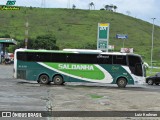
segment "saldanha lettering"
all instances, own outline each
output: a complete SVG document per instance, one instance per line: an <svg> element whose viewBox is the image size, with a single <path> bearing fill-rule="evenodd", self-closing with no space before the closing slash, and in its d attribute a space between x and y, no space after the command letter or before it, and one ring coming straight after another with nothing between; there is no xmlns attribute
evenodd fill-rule
<svg viewBox="0 0 160 120"><path fill-rule="evenodd" d="M84 65L70 64L58 64L58 68L61 69L75 70L94 70L94 69L93 65Z"/></svg>

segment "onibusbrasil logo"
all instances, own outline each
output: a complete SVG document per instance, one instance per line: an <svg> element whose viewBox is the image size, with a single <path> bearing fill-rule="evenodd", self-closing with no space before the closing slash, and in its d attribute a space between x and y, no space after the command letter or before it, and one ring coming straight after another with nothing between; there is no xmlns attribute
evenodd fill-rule
<svg viewBox="0 0 160 120"><path fill-rule="evenodd" d="M18 7L14 6L16 2L16 0L7 0L6 3L6 5L4 5L0 6L0 10L20 10L20 7Z"/></svg>
<svg viewBox="0 0 160 120"><path fill-rule="evenodd" d="M6 4L7 5L15 5L16 1L17 0L8 0Z"/></svg>

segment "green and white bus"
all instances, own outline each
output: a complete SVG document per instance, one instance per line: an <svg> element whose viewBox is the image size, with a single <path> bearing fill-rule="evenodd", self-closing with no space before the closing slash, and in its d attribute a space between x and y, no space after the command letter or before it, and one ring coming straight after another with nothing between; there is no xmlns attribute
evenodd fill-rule
<svg viewBox="0 0 160 120"><path fill-rule="evenodd" d="M124 87L128 84L143 84L145 81L145 70L143 66L143 62L141 56L136 54L126 53L107 52L103 52L99 50L85 50L75 49L53 50L41 50L21 49L16 49L14 57L14 77L18 79L23 79L27 80L38 81L38 83L47 84L54 81L54 84L60 85L66 82L92 82L103 83L116 84L120 87Z"/></svg>

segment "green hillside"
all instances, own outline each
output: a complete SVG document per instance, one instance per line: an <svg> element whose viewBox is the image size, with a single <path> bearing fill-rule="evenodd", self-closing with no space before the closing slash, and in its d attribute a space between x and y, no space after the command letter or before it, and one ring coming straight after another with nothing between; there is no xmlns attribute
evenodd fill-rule
<svg viewBox="0 0 160 120"><path fill-rule="evenodd" d="M11 37L19 39L24 40L25 36L25 22L28 17L29 25L29 37L32 39L39 35L44 35L48 33L54 34L57 39L57 44L61 49L66 48L89 48L96 49L97 33L97 26L99 22L110 23L110 41L109 41L111 45L115 45L115 51L120 51L120 49L123 45L123 41L120 39L116 39L115 36L117 34L128 34L129 38L125 42L125 47L129 47L134 48L134 52L140 54L144 57L145 61L149 62L150 60L152 25L150 23L118 13L108 11L104 10L83 10L61 9L57 9L27 8L21 8L20 10L10 11L0 11L0 37L4 36L5 34L9 34ZM160 27L156 26L155 25L154 44L154 48L153 59L156 63L160 62L160 41L159 37L160 31Z"/></svg>

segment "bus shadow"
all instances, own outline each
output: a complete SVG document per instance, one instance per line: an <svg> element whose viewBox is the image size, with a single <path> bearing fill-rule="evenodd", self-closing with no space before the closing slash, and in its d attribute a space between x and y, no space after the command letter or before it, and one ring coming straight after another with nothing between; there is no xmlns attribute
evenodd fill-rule
<svg viewBox="0 0 160 120"><path fill-rule="evenodd" d="M160 87L154 88L156 87L145 85L128 85L124 88L120 88L115 84L103 84L95 83L91 83L87 84L89 83L85 83L79 84L80 83L74 84L70 83L66 83L65 86L75 88L81 88L96 89L106 89L104 90L110 89L118 91L122 90L127 91L139 91L154 92L160 92Z"/></svg>
<svg viewBox="0 0 160 120"><path fill-rule="evenodd" d="M154 89L147 86L148 87L144 86L131 86L129 85L124 88L119 88L118 86L114 85L113 86L107 85L66 85L68 84L64 85L72 88L81 88L96 89L103 89L108 90L106 89L111 90L122 91L120 90L129 91L136 91L141 92L139 91L150 92L160 92L160 88L156 88Z"/></svg>
<svg viewBox="0 0 160 120"><path fill-rule="evenodd" d="M144 91L149 92L147 91L156 92L160 92L160 88L158 88L154 89L149 86L144 86L146 85L142 86L128 85L124 88L119 88L117 85L107 84L106 85L102 84L104 85L97 83L98 84L94 83L70 83L72 82L65 83L62 85L55 85L54 83L46 84L48 85L42 84L40 84L36 82L28 81L21 81L16 83L19 85L26 85L34 87L41 87L39 86L44 87L42 86L47 87L63 87L68 89L79 88L94 89L111 89L119 91L119 90L130 91Z"/></svg>

